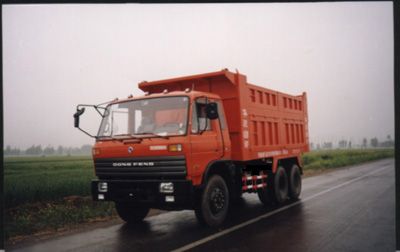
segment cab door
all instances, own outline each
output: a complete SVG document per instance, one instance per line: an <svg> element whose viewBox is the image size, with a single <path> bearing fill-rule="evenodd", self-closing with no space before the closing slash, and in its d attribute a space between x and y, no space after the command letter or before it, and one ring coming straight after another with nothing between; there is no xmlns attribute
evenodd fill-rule
<svg viewBox="0 0 400 252"><path fill-rule="evenodd" d="M206 98L201 97L196 99L192 106L191 113L191 128L189 129L190 133L192 166L192 176L197 177L201 176L209 163L212 161L217 160L221 158L222 152L219 133L219 129L218 120L212 120L208 119L205 112L205 108L207 101ZM210 102L209 98L208 102Z"/></svg>

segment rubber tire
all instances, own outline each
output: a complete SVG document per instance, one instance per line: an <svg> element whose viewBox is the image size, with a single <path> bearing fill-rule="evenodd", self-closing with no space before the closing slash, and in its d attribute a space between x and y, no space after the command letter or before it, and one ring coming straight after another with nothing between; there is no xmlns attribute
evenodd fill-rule
<svg viewBox="0 0 400 252"><path fill-rule="evenodd" d="M269 172L267 178L267 187L257 190L258 196L260 200L263 204L267 206L276 204L275 203L273 193L273 178L274 176L272 172Z"/></svg>
<svg viewBox="0 0 400 252"><path fill-rule="evenodd" d="M302 186L301 174L299 168L295 163L290 170L289 179L289 197L292 199L298 199L300 195Z"/></svg>
<svg viewBox="0 0 400 252"><path fill-rule="evenodd" d="M266 205L268 205L281 204L287 200L288 196L288 179L287 174L284 168L279 166L275 174L271 175L269 175L269 178L267 187L261 190L258 190L258 194L260 201Z"/></svg>
<svg viewBox="0 0 400 252"><path fill-rule="evenodd" d="M147 215L150 209L149 207L134 206L124 202L115 202L115 204L116 210L120 218L129 224L138 223L142 222L143 220Z"/></svg>
<svg viewBox="0 0 400 252"><path fill-rule="evenodd" d="M282 167L278 167L274 177L274 184L273 182L274 190L274 200L279 204L280 204L286 201L288 197L288 177L286 172L284 168Z"/></svg>
<svg viewBox="0 0 400 252"><path fill-rule="evenodd" d="M200 224L206 225L212 227L217 227L221 225L225 220L228 213L229 205L229 191L225 181L221 176L217 175L213 175L208 181L206 186L202 193L198 203L195 208L195 214ZM215 187L219 187L224 195L225 199L223 209L219 213L215 214L212 213L210 205L210 199L211 193Z"/></svg>

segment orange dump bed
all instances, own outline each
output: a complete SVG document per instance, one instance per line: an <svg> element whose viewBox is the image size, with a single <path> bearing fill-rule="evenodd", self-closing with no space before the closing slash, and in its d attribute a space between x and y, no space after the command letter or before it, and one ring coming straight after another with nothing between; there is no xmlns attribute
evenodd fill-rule
<svg viewBox="0 0 400 252"><path fill-rule="evenodd" d="M221 71L157 81L147 82L143 82L139 84L139 88L146 92L153 93L159 93L166 89L169 91L182 91L187 88L219 95L222 99L232 145L232 160L239 160L244 161L275 156L296 156L300 153L305 152L309 150L308 139L308 122L306 93L296 96L283 93L248 83L245 75L237 73L233 73L225 69Z"/></svg>

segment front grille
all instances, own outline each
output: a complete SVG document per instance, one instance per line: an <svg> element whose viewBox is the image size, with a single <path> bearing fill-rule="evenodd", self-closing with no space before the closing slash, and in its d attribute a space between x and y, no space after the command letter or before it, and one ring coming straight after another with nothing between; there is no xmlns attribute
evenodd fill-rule
<svg viewBox="0 0 400 252"><path fill-rule="evenodd" d="M164 156L162 157L146 157L124 158L101 158L94 160L96 175L99 179L182 179L186 177L186 161L184 156Z"/></svg>

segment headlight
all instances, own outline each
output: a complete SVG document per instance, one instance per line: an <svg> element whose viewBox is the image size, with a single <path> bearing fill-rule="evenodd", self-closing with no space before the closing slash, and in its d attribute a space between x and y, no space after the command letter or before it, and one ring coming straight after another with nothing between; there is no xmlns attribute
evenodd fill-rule
<svg viewBox="0 0 400 252"><path fill-rule="evenodd" d="M174 186L172 182L169 182L165 183L160 183L159 189L160 193L173 193L174 191Z"/></svg>
<svg viewBox="0 0 400 252"><path fill-rule="evenodd" d="M107 182L99 182L98 185L98 191L101 192L107 192L108 190L108 186Z"/></svg>

